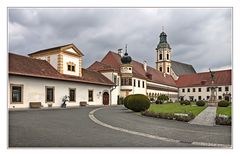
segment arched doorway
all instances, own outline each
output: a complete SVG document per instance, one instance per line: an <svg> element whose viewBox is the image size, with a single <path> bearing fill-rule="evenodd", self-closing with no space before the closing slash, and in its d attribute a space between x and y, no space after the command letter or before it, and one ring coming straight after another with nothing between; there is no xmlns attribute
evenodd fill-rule
<svg viewBox="0 0 240 156"><path fill-rule="evenodd" d="M104 92L103 95L103 105L109 105L109 93L108 92Z"/></svg>

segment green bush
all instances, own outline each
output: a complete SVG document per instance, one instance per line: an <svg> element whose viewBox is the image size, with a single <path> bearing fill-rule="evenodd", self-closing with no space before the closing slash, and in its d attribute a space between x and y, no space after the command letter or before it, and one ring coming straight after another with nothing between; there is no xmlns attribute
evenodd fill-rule
<svg viewBox="0 0 240 156"><path fill-rule="evenodd" d="M195 118L193 117L195 117L193 113L188 113L185 115L180 115L179 113L179 115L176 113L158 113L146 111L145 111L141 113L142 115L152 117L166 119L170 120L174 120L188 122L193 119Z"/></svg>
<svg viewBox="0 0 240 156"><path fill-rule="evenodd" d="M164 101L168 101L169 99L169 97L163 94L164 95L161 95L156 99L160 101L160 103L164 103Z"/></svg>
<svg viewBox="0 0 240 156"><path fill-rule="evenodd" d="M178 102L182 105L190 105L192 103L188 100L183 100Z"/></svg>
<svg viewBox="0 0 240 156"><path fill-rule="evenodd" d="M150 100L147 98L148 97L142 94L135 94L133 95L127 96L124 100L124 106L129 109L135 112L139 112L147 110L150 106Z"/></svg>
<svg viewBox="0 0 240 156"><path fill-rule="evenodd" d="M196 102L196 105L199 106L205 106L206 103L204 102L206 101L200 100Z"/></svg>
<svg viewBox="0 0 240 156"><path fill-rule="evenodd" d="M125 97L123 101L124 106L128 109L130 109L129 105L128 104L128 98L133 95L128 95L130 96Z"/></svg>
<svg viewBox="0 0 240 156"><path fill-rule="evenodd" d="M230 104L230 102L225 100L221 100L223 101L219 101L218 104L219 107L228 107Z"/></svg>

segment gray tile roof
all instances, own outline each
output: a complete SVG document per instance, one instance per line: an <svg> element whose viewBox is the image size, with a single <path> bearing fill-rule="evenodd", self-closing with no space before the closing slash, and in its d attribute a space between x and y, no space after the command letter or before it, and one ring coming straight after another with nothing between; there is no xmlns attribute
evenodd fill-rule
<svg viewBox="0 0 240 156"><path fill-rule="evenodd" d="M188 74L191 74L196 73L196 72L192 65L187 64L175 61L174 62L172 59L171 64L172 69L177 76Z"/></svg>

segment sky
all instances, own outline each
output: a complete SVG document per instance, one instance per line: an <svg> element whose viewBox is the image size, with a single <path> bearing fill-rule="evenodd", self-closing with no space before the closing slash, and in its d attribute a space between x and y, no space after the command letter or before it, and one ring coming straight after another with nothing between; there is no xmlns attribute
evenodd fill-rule
<svg viewBox="0 0 240 156"><path fill-rule="evenodd" d="M164 26L164 32L168 35L167 39L172 49L171 59L177 61L193 65L197 72L203 72L209 69L216 70L229 69L232 65L232 10L229 8L8 8L8 48L9 52L25 55L39 50L67 44L72 43L76 45L84 54L83 65L86 68L94 62L99 61L106 55L108 51L116 51L120 48L124 48L126 43L128 46L128 53L133 59L142 63L145 59L149 66L155 67L156 57L156 48L159 41L159 36Z"/></svg>

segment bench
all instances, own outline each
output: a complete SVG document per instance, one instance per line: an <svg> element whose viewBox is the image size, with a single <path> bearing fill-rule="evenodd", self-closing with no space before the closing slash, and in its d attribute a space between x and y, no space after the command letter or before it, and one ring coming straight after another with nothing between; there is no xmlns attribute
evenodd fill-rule
<svg viewBox="0 0 240 156"><path fill-rule="evenodd" d="M30 108L41 108L41 102L30 102Z"/></svg>
<svg viewBox="0 0 240 156"><path fill-rule="evenodd" d="M87 102L85 101L80 101L80 106L87 106Z"/></svg>

